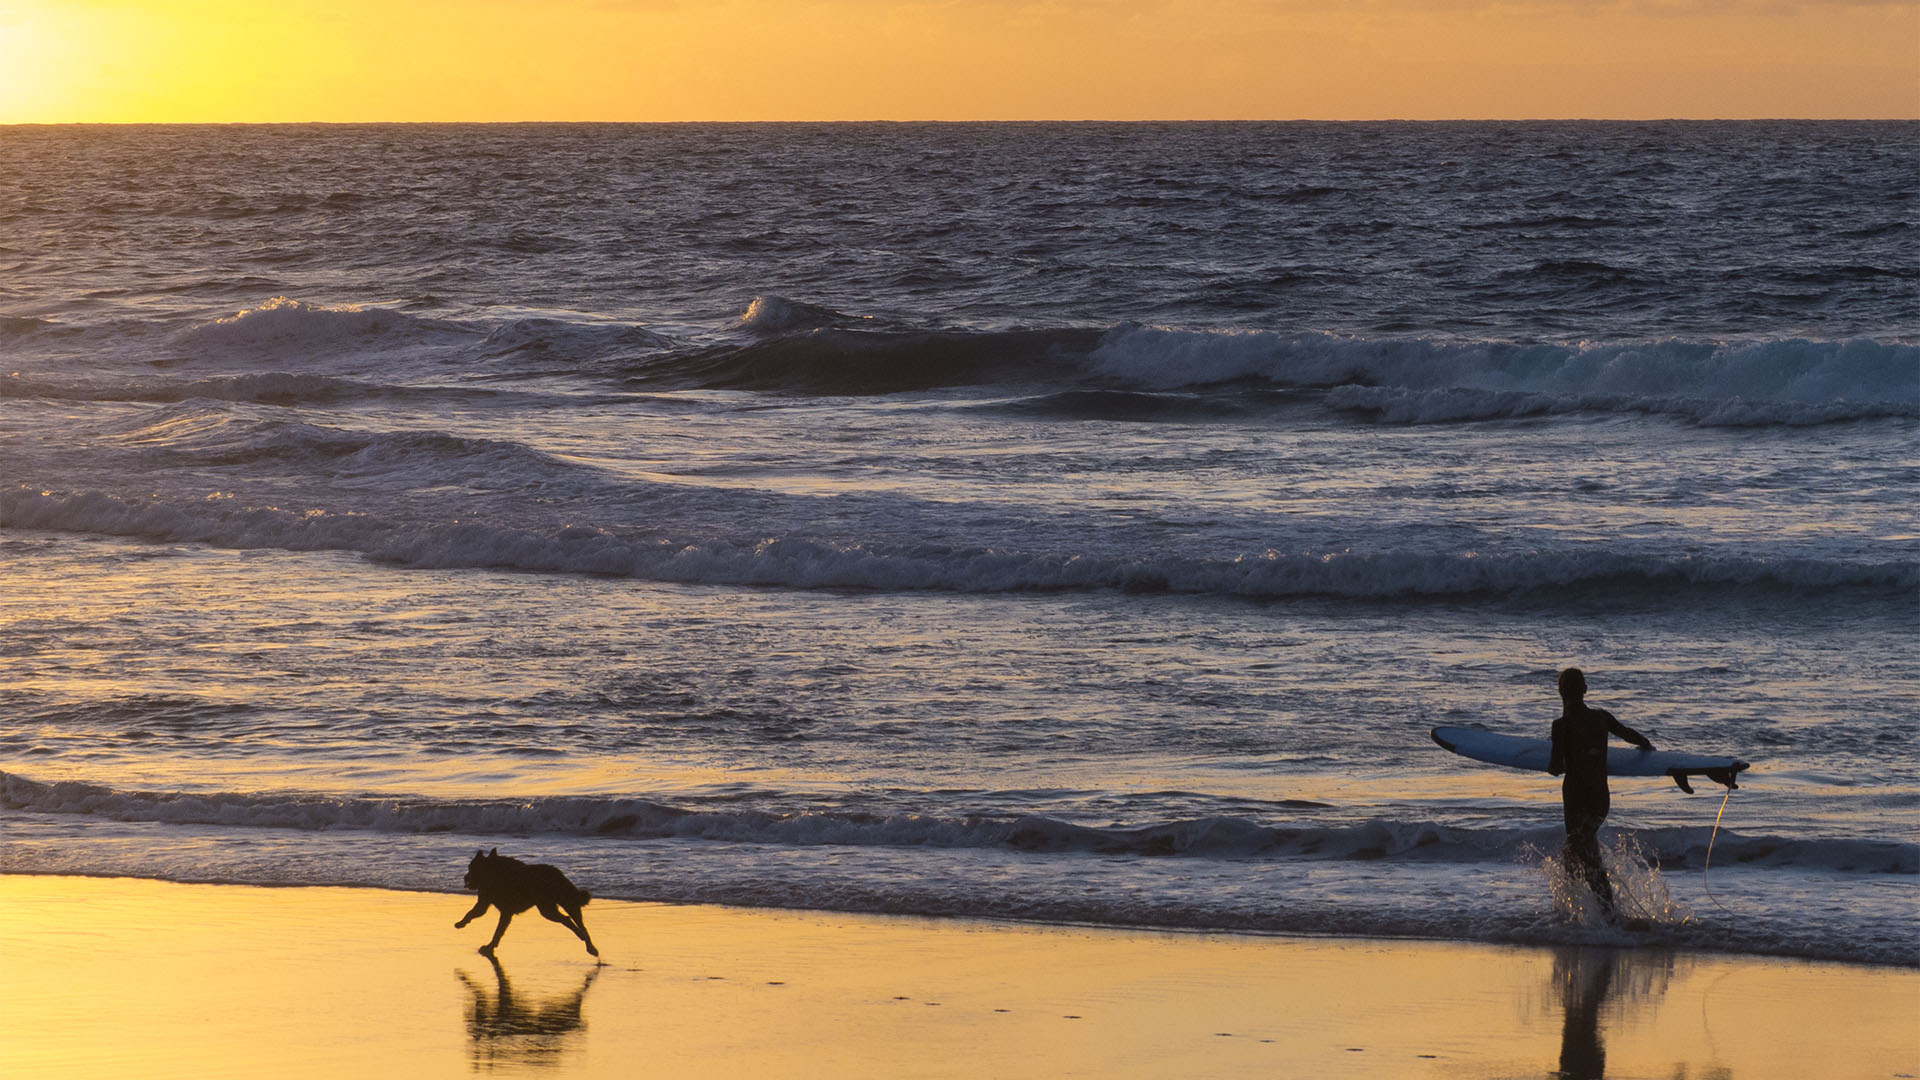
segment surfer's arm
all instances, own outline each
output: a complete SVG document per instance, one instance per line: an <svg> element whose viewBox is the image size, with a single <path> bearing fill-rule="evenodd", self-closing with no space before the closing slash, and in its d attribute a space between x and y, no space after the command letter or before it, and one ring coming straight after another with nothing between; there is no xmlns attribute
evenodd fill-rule
<svg viewBox="0 0 1920 1080"><path fill-rule="evenodd" d="M1547 770L1551 776L1560 776L1565 770L1565 755L1562 738L1564 718L1554 720L1551 731L1549 760Z"/></svg>
<svg viewBox="0 0 1920 1080"><path fill-rule="evenodd" d="M1605 717L1609 731L1623 740L1644 750L1651 750L1655 747L1645 736L1619 722L1611 713L1604 710L1597 710Z"/></svg>

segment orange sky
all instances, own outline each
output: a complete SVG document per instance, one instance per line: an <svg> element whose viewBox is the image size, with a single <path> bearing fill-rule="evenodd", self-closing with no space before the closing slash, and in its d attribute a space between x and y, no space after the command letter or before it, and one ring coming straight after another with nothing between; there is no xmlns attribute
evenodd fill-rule
<svg viewBox="0 0 1920 1080"><path fill-rule="evenodd" d="M0 0L0 122L137 121L1015 119L1698 117L1920 117L1920 0L1151 0L377 0L288 0L272 4L214 0Z"/></svg>

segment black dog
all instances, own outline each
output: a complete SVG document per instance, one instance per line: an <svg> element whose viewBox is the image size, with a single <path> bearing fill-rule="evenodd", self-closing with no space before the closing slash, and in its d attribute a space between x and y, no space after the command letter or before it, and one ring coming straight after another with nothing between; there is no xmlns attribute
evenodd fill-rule
<svg viewBox="0 0 1920 1080"><path fill-rule="evenodd" d="M486 854L477 851L469 866L464 879L465 886L478 892L478 902L454 926L461 929L492 906L499 910L500 917L491 941L478 950L480 954L492 957L513 916L535 906L542 916L567 928L583 941L589 954L597 957L599 953L583 925L581 908L591 900L588 892L576 888L558 868L548 865L529 865L513 858L498 856L497 848Z"/></svg>

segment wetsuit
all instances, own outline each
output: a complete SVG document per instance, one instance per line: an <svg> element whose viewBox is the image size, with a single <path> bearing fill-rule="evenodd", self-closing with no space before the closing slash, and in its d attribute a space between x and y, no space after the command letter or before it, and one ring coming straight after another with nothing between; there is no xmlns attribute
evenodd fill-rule
<svg viewBox="0 0 1920 1080"><path fill-rule="evenodd" d="M1563 715L1553 723L1549 772L1557 776L1564 772L1563 797L1566 843L1562 858L1569 875L1584 881L1598 900L1605 915L1612 916L1613 895L1599 852L1598 833L1610 809L1606 761L1608 735L1612 733L1635 745L1650 749L1652 745L1644 736L1620 723L1612 714L1577 700L1566 700Z"/></svg>

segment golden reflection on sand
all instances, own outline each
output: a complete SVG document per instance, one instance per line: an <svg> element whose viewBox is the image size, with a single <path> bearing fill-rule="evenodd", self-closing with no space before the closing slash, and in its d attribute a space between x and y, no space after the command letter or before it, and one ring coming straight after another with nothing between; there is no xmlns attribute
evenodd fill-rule
<svg viewBox="0 0 1920 1080"><path fill-rule="evenodd" d="M607 967L583 957L572 935L538 920L508 938L491 965L448 925L469 902L462 896L361 890L178 885L134 880L0 876L0 1041L6 1077L408 1077L507 1076L1000 1077L1113 1076L1317 1077L1658 1076L1752 1080L1920 1073L1920 971L1604 948L1533 949L1408 941L1259 938L625 903L600 899L592 907Z"/></svg>

